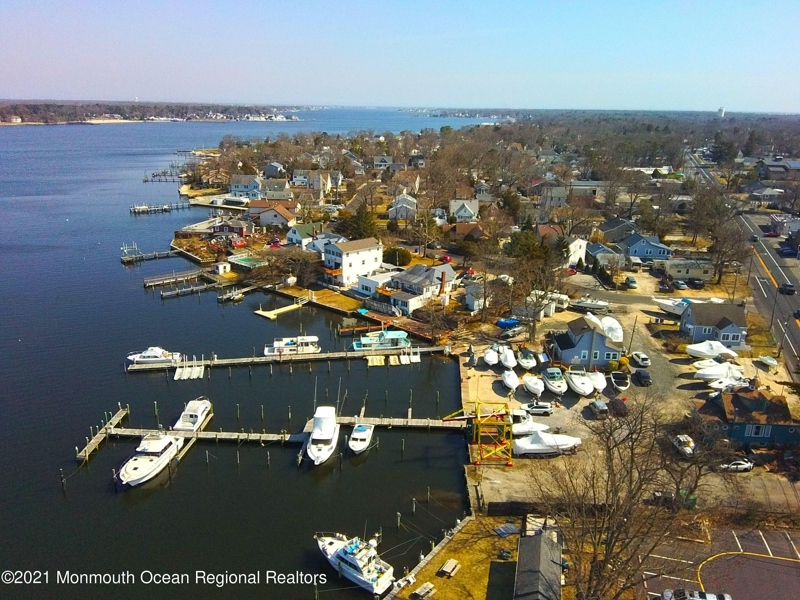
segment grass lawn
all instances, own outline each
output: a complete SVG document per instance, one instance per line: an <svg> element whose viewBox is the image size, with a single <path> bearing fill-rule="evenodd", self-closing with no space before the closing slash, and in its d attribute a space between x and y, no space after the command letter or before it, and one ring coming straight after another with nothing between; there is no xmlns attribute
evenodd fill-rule
<svg viewBox="0 0 800 600"><path fill-rule="evenodd" d="M195 198L210 195L216 195L225 193L225 190L218 188L212 188L192 189L189 184L182 184L179 189L179 194L191 198Z"/></svg>

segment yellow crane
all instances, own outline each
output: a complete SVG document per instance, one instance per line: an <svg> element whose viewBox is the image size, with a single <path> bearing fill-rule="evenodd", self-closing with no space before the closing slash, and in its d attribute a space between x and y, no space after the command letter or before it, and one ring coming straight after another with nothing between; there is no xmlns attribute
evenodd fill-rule
<svg viewBox="0 0 800 600"><path fill-rule="evenodd" d="M462 409L443 418L444 421L457 420L467 420L471 422L472 428L472 438L471 445L477 447L478 455L473 464L479 465L486 461L491 463L502 462L507 466L513 466L512 447L512 421L511 412L507 403L501 402L477 402L473 413Z"/></svg>

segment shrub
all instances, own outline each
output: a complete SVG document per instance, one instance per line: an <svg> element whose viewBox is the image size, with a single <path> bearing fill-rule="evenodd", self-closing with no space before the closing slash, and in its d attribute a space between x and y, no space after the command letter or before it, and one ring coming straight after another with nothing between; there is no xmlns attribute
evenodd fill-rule
<svg viewBox="0 0 800 600"><path fill-rule="evenodd" d="M618 370L621 363L621 361L610 360L608 364L608 370L613 371L614 371ZM625 360L624 356L621 360Z"/></svg>
<svg viewBox="0 0 800 600"><path fill-rule="evenodd" d="M577 260L576 269L579 271L583 271L585 264L584 266L584 262L582 258L579 258L578 262Z"/></svg>
<svg viewBox="0 0 800 600"><path fill-rule="evenodd" d="M391 247L384 250L383 255L383 262L389 263L398 266L406 266L412 261L412 255L408 250L398 247Z"/></svg>

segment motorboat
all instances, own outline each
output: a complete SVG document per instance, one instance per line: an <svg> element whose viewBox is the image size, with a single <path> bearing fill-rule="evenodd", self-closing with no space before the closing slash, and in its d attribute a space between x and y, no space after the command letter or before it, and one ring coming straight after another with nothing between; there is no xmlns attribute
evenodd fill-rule
<svg viewBox="0 0 800 600"><path fill-rule="evenodd" d="M570 306L573 308L584 311L602 312L606 312L610 306L610 302L597 298L593 298L588 295L576 300L570 301Z"/></svg>
<svg viewBox="0 0 800 600"><path fill-rule="evenodd" d="M613 371L610 375L612 386L620 392L625 391L630 388L631 380L630 376L628 373L621 371Z"/></svg>
<svg viewBox="0 0 800 600"><path fill-rule="evenodd" d="M174 366L182 361L182 355L178 353L170 352L160 347L150 347L141 352L128 354L127 359L134 364L159 364L167 366Z"/></svg>
<svg viewBox="0 0 800 600"><path fill-rule="evenodd" d="M272 346L265 345L264 352L264 356L276 356L320 353L321 349L318 336L298 336L296 337L291 337L275 338Z"/></svg>
<svg viewBox="0 0 800 600"><path fill-rule="evenodd" d="M319 406L314 414L312 431L306 448L306 452L309 458L313 461L315 465L320 465L329 459L337 446L339 434L340 426L336 421L336 416L335 407L331 406Z"/></svg>
<svg viewBox="0 0 800 600"><path fill-rule="evenodd" d="M187 403L185 408L177 422L173 427L173 430L184 431L198 431L199 429L207 419L211 413L213 406L209 399L205 395L198 398Z"/></svg>
<svg viewBox="0 0 800 600"><path fill-rule="evenodd" d="M520 321L515 318L500 318L496 323L497 326L503 329L508 329L519 325Z"/></svg>
<svg viewBox="0 0 800 600"><path fill-rule="evenodd" d="M562 434L553 434L543 430L537 430L529 436L513 440L512 453L517 456L531 455L538 456L549 456L575 452L581 443L581 439L575 437Z"/></svg>
<svg viewBox="0 0 800 600"><path fill-rule="evenodd" d="M605 335L614 342L622 343L624 335L622 327L618 320L608 316L605 316L600 319Z"/></svg>
<svg viewBox="0 0 800 600"><path fill-rule="evenodd" d="M375 426L371 424L357 423L354 428L348 443L348 447L352 450L354 454L360 454L369 448L374 431Z"/></svg>
<svg viewBox="0 0 800 600"><path fill-rule="evenodd" d="M391 330L393 331L378 331L368 333L362 336L352 344L351 350L379 350L401 348L410 348L411 342L408 338L408 333L404 331Z"/></svg>
<svg viewBox="0 0 800 600"><path fill-rule="evenodd" d="M579 395L587 397L593 395L595 390L594 386L583 367L571 367L564 373L564 377L570 389Z"/></svg>
<svg viewBox="0 0 800 600"><path fill-rule="evenodd" d="M736 365L732 363L728 363L720 357L716 357L718 358L705 359L693 362L691 366L698 371L700 370L725 364L730 364L738 370L742 370L745 368L742 366Z"/></svg>
<svg viewBox="0 0 800 600"><path fill-rule="evenodd" d="M520 366L527 371L535 367L537 363L536 359L535 354L532 350L526 348L522 348L518 353L517 357L517 361Z"/></svg>
<svg viewBox="0 0 800 600"><path fill-rule="evenodd" d="M501 376L502 381L505 387L513 391L519 387L520 383L519 377L517 375L513 370L509 369L503 372Z"/></svg>
<svg viewBox="0 0 800 600"><path fill-rule="evenodd" d="M493 345L493 346L488 347L484 350L483 357L487 365L492 366L496 365L499 361L499 356L497 346Z"/></svg>
<svg viewBox="0 0 800 600"><path fill-rule="evenodd" d="M511 348L506 346L503 346L500 351L499 355L501 364L508 369L514 369L517 365L517 361Z"/></svg>
<svg viewBox="0 0 800 600"><path fill-rule="evenodd" d="M590 371L587 375L591 382L593 387L596 392L601 393L607 386L607 381L604 373L597 371Z"/></svg>
<svg viewBox="0 0 800 600"><path fill-rule="evenodd" d="M735 351L731 350L718 341L712 340L708 340L703 342L689 345L685 348L688 355L703 359L714 358L718 356L723 356L735 358L739 356Z"/></svg>
<svg viewBox="0 0 800 600"><path fill-rule="evenodd" d="M690 303L684 299L664 298L659 298L653 297L652 300L660 309L669 314L678 317L682 315L685 309Z"/></svg>
<svg viewBox="0 0 800 600"><path fill-rule="evenodd" d="M695 371L694 378L706 381L712 381L723 378L740 378L742 369L728 363L725 363Z"/></svg>
<svg viewBox="0 0 800 600"><path fill-rule="evenodd" d="M560 369L555 367L546 368L542 373L542 381L546 388L555 395L560 396L567 392L568 387L567 383Z"/></svg>
<svg viewBox="0 0 800 600"><path fill-rule="evenodd" d="M775 358L768 356L758 356L758 360L768 367L773 368L778 367L778 362Z"/></svg>
<svg viewBox="0 0 800 600"><path fill-rule="evenodd" d="M531 414L525 410L519 409L511 409L512 429L512 435L517 436L523 436L530 435L535 432L549 429L549 426L535 422Z"/></svg>
<svg viewBox="0 0 800 600"><path fill-rule="evenodd" d="M715 390L724 391L728 389L750 386L750 380L746 378L740 377L733 378L729 377L725 377L713 381L708 384L709 387Z"/></svg>
<svg viewBox="0 0 800 600"><path fill-rule="evenodd" d="M124 485L136 486L152 479L167 467L170 462L177 456L184 443L184 439L180 437L167 435L161 432L147 434L141 441L135 452L121 467L118 474L119 481Z"/></svg>
<svg viewBox="0 0 800 600"><path fill-rule="evenodd" d="M542 379L531 374L525 374L522 378L522 382L524 389L533 395L533 396L540 397L545 388L545 385Z"/></svg>
<svg viewBox="0 0 800 600"><path fill-rule="evenodd" d="M341 533L327 534L318 532L315 536L320 550L334 569L341 575L373 594L380 596L390 589L394 583L393 567L381 559L377 551L378 541L374 538L365 542L358 537L348 538Z"/></svg>

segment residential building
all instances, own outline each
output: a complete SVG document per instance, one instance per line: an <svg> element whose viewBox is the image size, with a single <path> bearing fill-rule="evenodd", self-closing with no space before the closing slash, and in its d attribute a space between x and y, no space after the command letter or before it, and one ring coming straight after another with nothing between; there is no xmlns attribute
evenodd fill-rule
<svg viewBox="0 0 800 600"><path fill-rule="evenodd" d="M315 251L322 257L324 257L325 248L328 244L346 242L350 240L344 236L333 232L323 231L317 234L307 245L305 249L308 251Z"/></svg>
<svg viewBox="0 0 800 600"><path fill-rule="evenodd" d="M297 224L292 227L287 234L286 238L287 244L293 244L299 246L302 250L306 250L308 246L318 234L322 232L324 228L324 224L320 222L303 224Z"/></svg>
<svg viewBox="0 0 800 600"><path fill-rule="evenodd" d="M403 271L391 273L390 280L376 291L380 296L386 298L391 305L399 309L402 314L409 315L426 304L432 299L443 294L449 294L454 285L455 273L451 266L447 263L431 267L420 264L415 265Z"/></svg>
<svg viewBox="0 0 800 600"><path fill-rule="evenodd" d="M300 187L306 187L315 191L320 191L323 195L329 193L332 187L330 175L329 171L313 170L302 170L298 169L293 172L292 179L292 185Z"/></svg>
<svg viewBox="0 0 800 600"><path fill-rule="evenodd" d="M283 177L287 174L285 168L280 162L270 162L264 169L264 177L269 178L276 178Z"/></svg>
<svg viewBox="0 0 800 600"><path fill-rule="evenodd" d="M474 186L474 193L476 197L483 195L489 195L491 192L491 186L484 181L478 181Z"/></svg>
<svg viewBox="0 0 800 600"><path fill-rule="evenodd" d="M299 203L297 201L291 200L273 200L262 199L251 201L248 205L248 215L257 215L267 209L280 206L287 211L293 216L297 216Z"/></svg>
<svg viewBox="0 0 800 600"><path fill-rule="evenodd" d="M292 174L291 185L299 187L308 187L311 179L311 171L303 169L295 169Z"/></svg>
<svg viewBox="0 0 800 600"><path fill-rule="evenodd" d="M392 173L396 173L406 171L407 167L406 164L401 162L402 163L393 163L389 165L389 169Z"/></svg>
<svg viewBox="0 0 800 600"><path fill-rule="evenodd" d="M381 270L369 275L363 275L358 277L358 286L356 291L361 294L372 298L377 297L379 289L384 287L389 283L394 272Z"/></svg>
<svg viewBox="0 0 800 600"><path fill-rule="evenodd" d="M282 206L276 205L265 209L258 213L258 222L261 227L271 226L286 227L293 227L296 223L296 216Z"/></svg>
<svg viewBox="0 0 800 600"><path fill-rule="evenodd" d="M412 221L416 218L417 206L417 200L413 197L407 194L403 194L394 198L388 211L389 219L398 220Z"/></svg>
<svg viewBox="0 0 800 600"><path fill-rule="evenodd" d="M394 162L391 156L382 155L380 156L373 156L373 168L379 170L384 170L388 168Z"/></svg>
<svg viewBox="0 0 800 600"><path fill-rule="evenodd" d="M779 157L766 158L759 161L756 165L756 170L761 179L780 181L800 179L800 159Z"/></svg>
<svg viewBox="0 0 800 600"><path fill-rule="evenodd" d="M744 345L747 332L747 325L745 309L741 305L729 304L705 303L701 304L693 303L686 307L681 317L680 324L680 330L688 335L692 343L713 340L717 341L728 347L736 348Z"/></svg>
<svg viewBox="0 0 800 600"><path fill-rule="evenodd" d="M252 235L254 230L254 226L252 222L233 218L220 218L217 222L212 225L211 232L213 236L237 236L243 238Z"/></svg>
<svg viewBox="0 0 800 600"><path fill-rule="evenodd" d="M382 262L383 246L380 241L372 238L328 244L324 248L324 270L326 282L342 287L347 287L357 285L359 276L372 274L380 268Z"/></svg>
<svg viewBox="0 0 800 600"><path fill-rule="evenodd" d="M636 227L635 223L631 220L617 217L599 225L592 234L593 237L600 237L599 241L609 244L614 244L626 238L635 231Z"/></svg>
<svg viewBox="0 0 800 600"><path fill-rule="evenodd" d="M424 156L420 155L413 155L408 160L408 166L414 168L425 168L426 164L426 160Z"/></svg>
<svg viewBox="0 0 800 600"><path fill-rule="evenodd" d="M623 352L623 344L610 339L600 325L584 317L580 317L567 323L568 330L553 336L553 350L555 357L565 363L572 365L580 365L590 369L594 367L606 367L612 361L618 361Z"/></svg>
<svg viewBox="0 0 800 600"><path fill-rule="evenodd" d="M645 236L637 232L634 232L630 235L616 244L622 254L626 257L636 256L644 260L660 258L661 259L669 259L672 255L672 249L660 242L658 236Z"/></svg>
<svg viewBox="0 0 800 600"><path fill-rule="evenodd" d="M770 214L770 230L783 236L787 236L800 229L800 218L785 214Z"/></svg>
<svg viewBox="0 0 800 600"><path fill-rule="evenodd" d="M564 235L564 229L559 225L541 224L536 226L536 231L539 237L552 248L562 253L564 258L563 265L576 266L579 261L585 263L587 242L583 239Z"/></svg>
<svg viewBox="0 0 800 600"><path fill-rule="evenodd" d="M445 225L441 228L446 239L453 241L477 241L487 237L480 224L476 223L458 223Z"/></svg>
<svg viewBox="0 0 800 600"><path fill-rule="evenodd" d="M406 171L406 172L397 173L392 180L392 184L399 184L405 187L407 192L411 194L417 194L419 191L421 181L419 175L415 172Z"/></svg>
<svg viewBox="0 0 800 600"><path fill-rule="evenodd" d="M262 177L254 175L234 175L230 178L229 193L235 197L244 197L252 199L256 199L260 198L262 187L265 181Z"/></svg>
<svg viewBox="0 0 800 600"><path fill-rule="evenodd" d="M457 223L471 223L477 221L479 209L479 200L463 200L457 199L449 201L449 215L455 217Z"/></svg>
<svg viewBox="0 0 800 600"><path fill-rule="evenodd" d="M657 261L654 262L654 268L661 271L670 278L676 280L685 280L688 278L696 278L708 281L713 278L715 270L712 262L693 259L669 259L671 260Z"/></svg>
<svg viewBox="0 0 800 600"><path fill-rule="evenodd" d="M612 261L616 261L620 259L619 255L615 251L601 243L588 243L585 249L585 264L594 264L595 261L599 261L599 266L606 266Z"/></svg>
<svg viewBox="0 0 800 600"><path fill-rule="evenodd" d="M759 206L768 206L780 202L784 194L783 190L770 187L763 187L762 189L758 189L752 192L748 196L748 200L753 204Z"/></svg>
<svg viewBox="0 0 800 600"><path fill-rule="evenodd" d="M563 546L560 535L555 528L548 527L543 523L534 529L527 524L535 519L528 516L523 531L519 538L514 587L513 600L561 600L562 594L563 560L562 556Z"/></svg>

